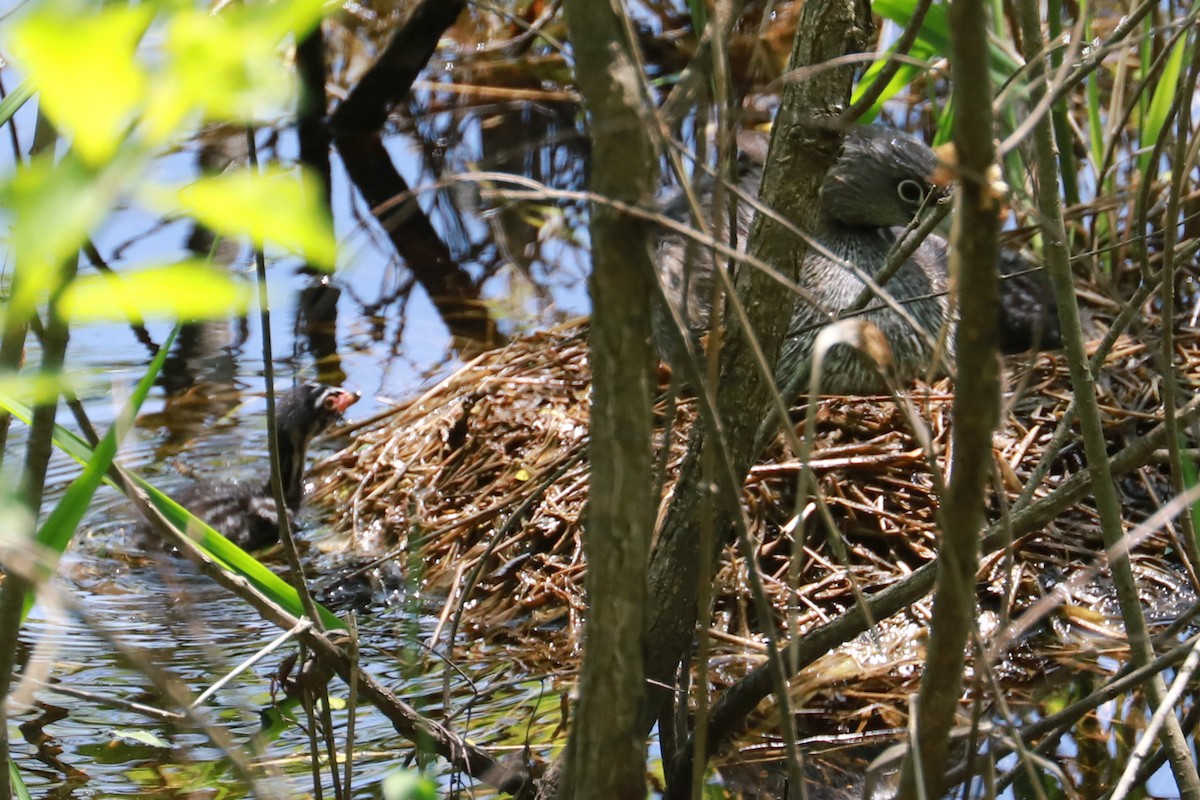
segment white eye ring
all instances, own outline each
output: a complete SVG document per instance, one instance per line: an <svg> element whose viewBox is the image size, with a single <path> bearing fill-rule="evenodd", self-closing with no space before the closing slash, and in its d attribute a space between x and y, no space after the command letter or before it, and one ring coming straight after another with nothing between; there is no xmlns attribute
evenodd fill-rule
<svg viewBox="0 0 1200 800"><path fill-rule="evenodd" d="M918 206L924 202L926 194L926 189L923 185L916 181L911 179L904 179L897 184L897 193L899 197L903 202Z"/></svg>

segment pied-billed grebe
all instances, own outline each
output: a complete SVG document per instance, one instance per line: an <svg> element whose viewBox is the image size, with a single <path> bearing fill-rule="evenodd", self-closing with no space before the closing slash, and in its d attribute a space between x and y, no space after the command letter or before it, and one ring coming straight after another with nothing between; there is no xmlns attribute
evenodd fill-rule
<svg viewBox="0 0 1200 800"><path fill-rule="evenodd" d="M233 542L248 550L260 548L278 541L280 520L267 469L263 480L255 481L238 480L195 483L176 495L177 501ZM276 426L282 483L289 518L298 510L303 494L303 478L307 448L313 438L325 430L359 399L359 394L327 385L306 382L280 394L276 408Z"/></svg>
<svg viewBox="0 0 1200 800"><path fill-rule="evenodd" d="M826 176L820 191L822 223L813 238L833 255L872 277L883 267L889 250L931 194L942 191L932 181L939 160L927 146L901 133L874 125L850 129L841 154ZM865 313L862 317L877 326L891 347L895 376L904 382L928 372L934 358L933 346L949 318L948 279L948 243L933 233L883 287L918 324L920 332L893 310L883 308ZM829 318L850 307L862 292L864 283L843 264L809 248L797 283L818 306L799 296L776 369L777 384L806 387L816 335ZM1001 257L1001 281L1000 347L1007 354L1035 347L1052 348L1061 344L1056 308L1044 276L1017 254L1007 253ZM712 260L706 248L688 245L682 237L671 233L660 240L655 261L670 300L681 309L694 337L708 329L712 280ZM821 391L834 394L874 393L887 389L878 371L859 350L838 346L827 352L822 372ZM754 212L744 201L738 211L738 245L743 248ZM756 197L762 171L750 165L740 179L741 190ZM678 197L668 202L663 211L671 216L686 218L686 207ZM948 364L953 356L953 324L942 356ZM676 350L658 336L669 361ZM690 272L684 254L690 249ZM757 145L765 156L765 143Z"/></svg>

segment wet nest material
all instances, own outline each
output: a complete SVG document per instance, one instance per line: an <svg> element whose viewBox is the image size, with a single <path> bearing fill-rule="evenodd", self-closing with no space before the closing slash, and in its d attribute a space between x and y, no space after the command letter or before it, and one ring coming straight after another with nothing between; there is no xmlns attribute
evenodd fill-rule
<svg viewBox="0 0 1200 800"><path fill-rule="evenodd" d="M425 594L445 598L440 641L461 606L456 655L478 642L506 646L505 652L532 670L570 671L577 666L585 605L582 521L588 482L586 453L590 383L586 325L580 322L531 336L472 361L420 396L358 426L352 445L317 467L322 499L337 508L335 542L355 554L406 565L407 579ZM925 455L904 412L889 398L820 399L812 465L841 535L839 543L811 513L796 526L797 462L780 438L746 479L744 501L759 548L759 565L778 616L771 624L782 632L790 590L789 563L800 554L795 596L801 630L827 621L854 604L855 587L865 595L901 579L936 555L938 500ZM812 723L824 715L842 731L903 727L908 693L916 691L928 598L814 664L792 683ZM1023 610L1083 567L1097 564L1102 547L1094 510L1085 502L1006 551L986 557L979 572L983 630ZM1005 365L1007 412L994 440L998 480L990 505L994 519L1014 500L1042 454L1071 397L1064 356L1044 354ZM1013 649L997 670L1006 682L1031 687L1054 666L1096 670L1096 652L1122 646L1113 593L1102 577L1089 577L1050 621ZM1162 416L1157 343L1120 339L1108 358L1099 387L1112 452L1150 429ZM756 617L743 562L729 548L716 581L710 685L728 685L765 658L763 622ZM1152 618L1171 619L1194 596L1175 556L1176 543L1168 531L1139 544L1134 562ZM1171 495L1166 465L1157 460L1119 479L1127 524L1139 522ZM952 405L948 381L914 387L909 392L944 470ZM667 497L696 412L686 399L671 413L663 401L659 421L675 417L663 495ZM1182 386L1200 386L1200 334L1185 327L1176 333ZM1085 466L1081 447L1070 445L1055 460L1037 492L1042 495ZM1086 312L1101 333L1118 308L1093 294ZM805 532L798 548L793 535L797 528ZM802 431L803 410L792 414Z"/></svg>

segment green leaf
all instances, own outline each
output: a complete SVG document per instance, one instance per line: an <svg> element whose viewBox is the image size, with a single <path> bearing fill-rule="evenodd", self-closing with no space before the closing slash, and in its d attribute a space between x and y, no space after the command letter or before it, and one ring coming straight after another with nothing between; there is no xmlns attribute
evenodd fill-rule
<svg viewBox="0 0 1200 800"><path fill-rule="evenodd" d="M235 5L225 14L231 23L239 27L254 28L265 39L270 39L277 43L290 36L301 40L318 25L328 10L341 8L336 2L327 4L325 0L292 0L286 3L260 3Z"/></svg>
<svg viewBox="0 0 1200 800"><path fill-rule="evenodd" d="M287 61L281 44L290 33L300 38L318 24L324 11L321 0L295 0L291 2L228 6L217 16L204 9L180 9L169 21L163 48L168 56L150 104L148 132L155 141L160 141L196 109L204 119L248 122L287 115L294 104L296 81L293 67Z"/></svg>
<svg viewBox="0 0 1200 800"><path fill-rule="evenodd" d="M920 74L921 70L915 65L903 64L897 70L874 104L857 121L863 124L871 122L878 116L886 102L898 94ZM873 62L855 88L852 94L852 104L856 102L874 82L886 62L886 57ZM910 48L909 55L915 58L924 58L927 56L917 53L917 46ZM890 48L888 54L894 51Z"/></svg>
<svg viewBox="0 0 1200 800"><path fill-rule="evenodd" d="M951 38L947 5L935 3L928 10L909 55L920 60L930 62L949 57L951 52ZM1021 66L1018 60L996 41L989 43L988 60L992 81L995 86L1003 85ZM914 12L917 0L872 0L872 12L903 26L906 25ZM916 66L902 65L875 105L859 121L868 122L877 115L884 102L894 96L922 71ZM857 100L872 82L887 58L881 58L872 64L856 87L852 99Z"/></svg>
<svg viewBox="0 0 1200 800"><path fill-rule="evenodd" d="M31 800L31 795L24 783L16 766L10 758L8 762L9 775L15 797L19 800Z"/></svg>
<svg viewBox="0 0 1200 800"><path fill-rule="evenodd" d="M14 217L10 241L21 276L18 280L20 295L12 298L18 314L25 312L31 304L37 302L58 285L60 268L68 258L73 258L90 231L107 213L113 193L110 184L95 180L96 173L69 154L55 165L52 153L47 153L35 159L27 166L19 168L7 186L0 190L0 203L13 211Z"/></svg>
<svg viewBox="0 0 1200 800"><path fill-rule="evenodd" d="M34 373L0 373L0 393L19 399L23 403L34 406L54 401L61 394L68 393L78 396L86 392L87 386L76 374L66 373L47 373L39 371Z"/></svg>
<svg viewBox="0 0 1200 800"><path fill-rule="evenodd" d="M305 616L305 611L295 589L240 548L168 496L138 476L131 475L132 482L148 495L150 501L177 529L186 533L217 565L244 578L270 599L296 617ZM345 623L319 604L317 609L325 629L345 629Z"/></svg>
<svg viewBox="0 0 1200 800"><path fill-rule="evenodd" d="M1186 36L1181 36L1176 39L1171 52L1164 64L1144 119L1139 127L1140 133L1140 144L1139 165L1142 175L1146 175L1149 169L1154 146L1161 134L1175 94L1179 88L1185 50ZM1189 108L1186 104L1181 108Z"/></svg>
<svg viewBox="0 0 1200 800"><path fill-rule="evenodd" d="M1188 443L1184 440L1180 442L1181 459L1180 468L1186 490L1191 491L1200 479L1198 472L1196 460L1185 452ZM1191 504L1193 519L1200 518L1200 499ZM1200 535L1193 530L1193 535L1200 539ZM1200 546L1200 540L1196 543Z"/></svg>
<svg viewBox="0 0 1200 800"><path fill-rule="evenodd" d="M114 739L123 740L129 743L148 746L161 749L172 749L172 745L164 739L149 731L142 729L135 729L119 728L108 731Z"/></svg>
<svg viewBox="0 0 1200 800"><path fill-rule="evenodd" d="M263 37L263 31L232 24L226 15L214 16L200 9L180 13L172 17L164 44L170 59L163 93L156 95L156 101L173 100L190 108L197 107L205 118L249 122L285 113L294 94L295 78L278 51L278 39Z"/></svg>
<svg viewBox="0 0 1200 800"><path fill-rule="evenodd" d="M31 81L26 79L11 91L0 103L0 125L5 125L33 94L35 90Z"/></svg>
<svg viewBox="0 0 1200 800"><path fill-rule="evenodd" d="M104 273L80 277L64 290L60 303L61 313L74 322L143 320L152 318L191 321L225 318L246 313L251 301L250 287L243 281L198 260L193 260L167 266L155 267L117 274Z"/></svg>
<svg viewBox="0 0 1200 800"><path fill-rule="evenodd" d="M155 13L152 5L106 5L95 11L62 4L48 3L16 22L11 41L12 53L32 78L40 94L40 107L58 128L72 138L76 152L85 163L95 166L111 158L124 139L146 95L146 76L135 57L137 45Z"/></svg>
<svg viewBox="0 0 1200 800"><path fill-rule="evenodd" d="M259 714L261 728L259 733L266 741L275 741L295 723L289 716L285 716L277 706L268 706L260 710Z"/></svg>
<svg viewBox="0 0 1200 800"><path fill-rule="evenodd" d="M82 474L72 481L61 499L50 512L35 536L37 543L50 552L61 555L69 544L92 499L95 492L111 465L121 440L132 426L132 422L158 376L178 330L177 327L161 348L120 413L94 451L88 453ZM31 411L24 415L15 412L19 405L13 398L0 396L0 403L6 406L15 415L28 422L32 417ZM35 599L34 592L26 592L22 620L27 615ZM50 566L46 564L43 579L48 578Z"/></svg>
<svg viewBox="0 0 1200 800"><path fill-rule="evenodd" d="M933 54L948 58L951 53L951 35L948 17L948 5L934 3L928 10L916 41ZM1015 57L993 41L989 46L988 59L994 82L998 85L1022 66ZM874 0L872 7L873 12L903 26L911 17L915 8L916 0Z"/></svg>
<svg viewBox="0 0 1200 800"><path fill-rule="evenodd" d="M314 266L332 269L336 256L336 246L331 221L321 199L318 181L307 171L287 171L276 168L269 168L260 174L249 169L201 179L179 190L178 200L182 208L208 227L222 235L232 237L246 234L260 249L270 242L301 255Z"/></svg>
<svg viewBox="0 0 1200 800"><path fill-rule="evenodd" d="M437 800L438 796L436 786L431 780L422 777L418 772L403 770L394 772L386 777L382 784L382 793L384 800Z"/></svg>

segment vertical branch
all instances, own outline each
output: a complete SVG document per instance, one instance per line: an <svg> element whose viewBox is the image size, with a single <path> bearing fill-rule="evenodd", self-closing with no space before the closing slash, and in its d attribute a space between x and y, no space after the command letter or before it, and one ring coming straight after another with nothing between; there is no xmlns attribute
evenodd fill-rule
<svg viewBox="0 0 1200 800"><path fill-rule="evenodd" d="M289 576L306 614L319 631L322 627L321 618L309 588L293 537L292 520L288 513L280 461L280 446L277 424L273 350L270 320L270 304L264 251L261 247L255 247L255 262L258 281L260 332L266 395L270 468L270 485L278 516L279 538L289 565ZM246 127L247 150L250 167L256 174L259 170L254 127Z"/></svg>
<svg viewBox="0 0 1200 800"><path fill-rule="evenodd" d="M679 473L674 499L659 530L650 570L652 599L647 637L648 677L654 686L670 686L693 641L697 618L698 586L712 581L712 575L701 571L700 562L715 563L718 550L728 543L731 527L740 517L740 482L756 456L755 438L776 389L759 367L758 346L767 363L775 363L796 299L756 269L742 269L737 276L737 289L744 302L746 324L730 319L720 356L720 377L715 404L725 440L696 430ZM817 196L822 179L842 148L841 122L853 81L854 67L836 67L805 80L787 83L774 128L770 156L763 177L761 201L810 232L820 225ZM863 49L871 28L870 6L859 0L814 0L804 5L789 65L792 69L824 63ZM778 222L760 215L752 228L747 250L792 279L799 273L807 248ZM703 510L711 485L703 480L700 452L722 452L733 479L721 480L711 515ZM691 772L691 753L682 752L672 766L671 796L685 796ZM643 718L646 728L672 698L671 691L655 690ZM781 659L772 658L771 682L784 708L787 700ZM717 536L703 558L696 532L706 515Z"/></svg>
<svg viewBox="0 0 1200 800"><path fill-rule="evenodd" d="M1177 494L1182 494L1187 487L1181 444L1183 438L1177 420L1179 373L1175 363L1176 357L1174 331L1177 258L1175 250L1179 234L1181 201L1184 194L1184 179L1191 173L1189 155L1195 156L1195 146L1191 133L1192 115L1182 110L1191 106L1183 100L1193 98L1200 69L1200 43L1192 30L1190 66L1171 111L1176 121L1176 134L1171 162L1171 177L1163 226L1161 291L1162 305L1161 317L1163 378L1162 387L1164 422L1170 432L1168 439L1172 487ZM1192 509L1188 507L1181 512L1180 521L1187 555L1193 569L1200 569L1196 522Z"/></svg>
<svg viewBox="0 0 1200 800"><path fill-rule="evenodd" d="M1124 536L1121 509L1107 455L1107 446L1096 394L1096 389L1088 364L1073 285L1059 191L1056 154L1050 120L1043 118L1033 128L1038 209L1044 230L1044 254L1050 280L1058 305L1065 351L1075 397L1086 457L1104 541L1110 555L1110 568L1127 635L1131 660L1138 667L1153 661L1154 652L1142 612L1137 587L1126 548L1122 547ZM1168 714L1161 734L1182 798L1200 798L1200 782L1189 746L1175 714ZM1028 40L1035 40L1039 26L1037 0L1023 0L1020 4L1022 24ZM1037 103L1046 91L1041 78L1045 71L1045 52L1032 54L1031 79L1032 101ZM1145 682L1145 692L1154 707L1161 705L1167 691L1160 675Z"/></svg>
<svg viewBox="0 0 1200 800"><path fill-rule="evenodd" d="M0 591L0 755L7 762L10 757L8 734L8 699L17 651L17 637L20 629L26 593L37 588L29 577L9 567ZM30 519L37 521L43 497L48 464L53 448L53 430L58 405L57 396L53 400L37 405L34 410L26 446L26 458L18 495ZM44 375L61 374L69 338L69 327L57 311L57 299L63 287L73 280L76 270L76 260L69 260L59 278L59 288L49 304L48 323L42 343L43 352L41 370ZM9 797L11 789L9 770L3 767L0 777L0 797ZM10 316L22 316L19 327L23 336L27 328L25 316L12 313L12 304L9 305Z"/></svg>
<svg viewBox="0 0 1200 800"><path fill-rule="evenodd" d="M942 796L950 731L956 720L967 641L975 619L975 579L981 530L984 524L984 494L992 464L992 436L999 417L1000 386L997 347L999 290L997 270L999 218L1002 198L992 185L996 174L991 85L988 70L988 8L984 0L953 0L949 13L952 42L953 101L956 109L954 137L961 177L950 247L950 274L957 282L960 317L956 339L957 372L954 411L951 475L939 517L942 535L927 660L918 700L915 737L902 774L901 797L915 797L921 784L930 798Z"/></svg>
<svg viewBox="0 0 1200 800"><path fill-rule="evenodd" d="M7 763L0 766L0 798L9 798L12 788L7 764L10 758L7 705L16 654L16 647L26 591L32 586L27 579L10 569L0 590L0 755ZM23 286L27 280L22 269L15 269L3 320L0 324L0 373L15 375L24 361L24 350L31 318L37 315L33 308L27 313L19 313L11 298L23 296ZM55 331L47 330L47 340L43 345L43 364L49 368L57 360L56 370L61 368L69 331L61 320L55 320L52 302L50 322ZM43 152L53 147L58 140L53 127L39 110L31 154ZM12 415L0 412L0 463L6 452ZM40 509L42 490L39 486L36 498L23 495L32 519L36 520ZM51 432L47 429L39 432L31 431L28 447L32 450L34 440L43 437L48 441ZM30 461L27 457L25 476L21 481L26 488L30 485L29 474ZM73 278L78 264L72 260L65 268ZM52 411L47 419L51 428L55 415ZM41 427L47 427L44 419Z"/></svg>
<svg viewBox="0 0 1200 800"><path fill-rule="evenodd" d="M736 18L733 4L727 0L720 0L714 4L712 17L707 22L704 33L711 45L707 71L711 86L717 126L717 164L731 164L735 158L729 151L736 139L734 119L736 101L733 96L728 47L728 37ZM712 619L713 585L702 578L697 585L697 614L701 624L697 625L695 650L696 682L691 776L686 783L691 796L695 796L695 787L702 786L708 760L700 755L707 751L709 700L710 641L707 620ZM705 576L713 574L716 551L713 544L721 535L714 527L712 495L702 497L700 524L697 533L699 544L698 575ZM722 241L729 241L727 229L737 230L736 208L722 202L724 185L717 181L713 194L713 209L729 208L724 220L719 212L714 215L714 237ZM708 386L718 386L722 327L713 323L706 354ZM709 447L703 454L701 469L705 484L714 485L720 479L714 452ZM685 669L680 682L682 688L674 709L676 719L687 720L688 673ZM711 306L714 317L724 305L722 281L713 280ZM712 255L714 272L721 273L728 271L728 260L714 251ZM785 742L790 756L795 750L795 732L785 725ZM670 773L674 752L668 752L664 762L664 770ZM669 785L669 791L680 797L682 787ZM686 725L676 725L680 737L685 738ZM699 152L703 136L696 145ZM748 563L748 569L754 569L754 563Z"/></svg>
<svg viewBox="0 0 1200 800"><path fill-rule="evenodd" d="M654 352L651 345L650 308L654 278L650 254L651 228L645 222L628 219L607 204L592 208L590 229L593 263L590 288L593 308L590 337L593 384L589 454L591 469L586 536L588 612L578 705L566 756L560 798L645 797L645 739L638 720L646 692L642 640L647 601L647 565L657 497L653 496L653 434ZM603 196L649 206L658 187L658 157L643 117L645 103L636 58L618 7L589 0L568 0L566 7L570 35L576 58L576 78L585 101L592 145L591 190Z"/></svg>

